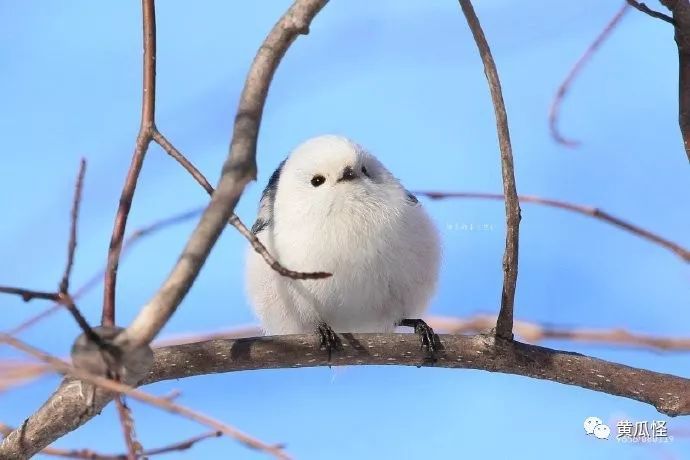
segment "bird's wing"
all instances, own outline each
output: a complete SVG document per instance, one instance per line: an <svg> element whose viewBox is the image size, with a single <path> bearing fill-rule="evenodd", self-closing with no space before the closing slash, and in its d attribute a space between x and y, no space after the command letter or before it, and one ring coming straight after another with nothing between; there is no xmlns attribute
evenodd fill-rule
<svg viewBox="0 0 690 460"><path fill-rule="evenodd" d="M411 192L407 190L405 190L406 195L406 199L407 201L410 205L415 206L419 205L419 202L416 196Z"/></svg>
<svg viewBox="0 0 690 460"><path fill-rule="evenodd" d="M273 218L273 206L279 179L281 172L286 160L283 160L272 174L264 190L263 190L260 202L258 215L256 220L251 229L254 234L257 234L272 224Z"/></svg>

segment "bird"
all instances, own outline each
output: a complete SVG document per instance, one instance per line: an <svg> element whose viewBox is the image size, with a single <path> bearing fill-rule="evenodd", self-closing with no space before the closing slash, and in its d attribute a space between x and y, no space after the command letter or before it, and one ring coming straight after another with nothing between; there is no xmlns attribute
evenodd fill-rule
<svg viewBox="0 0 690 460"><path fill-rule="evenodd" d="M436 290L441 262L441 245L437 228L417 198L371 153L355 142L343 136L328 134L312 138L297 146L280 164L270 177L261 197L257 218L251 231L283 267L302 272L326 272L332 275L324 279L294 279L282 275L271 268L257 251L249 249L246 261L246 291L265 335L318 333L321 339L321 347L330 351L340 347L336 332L393 332L397 326L412 327L420 337L422 347L433 353L436 348L434 332L421 318Z"/></svg>

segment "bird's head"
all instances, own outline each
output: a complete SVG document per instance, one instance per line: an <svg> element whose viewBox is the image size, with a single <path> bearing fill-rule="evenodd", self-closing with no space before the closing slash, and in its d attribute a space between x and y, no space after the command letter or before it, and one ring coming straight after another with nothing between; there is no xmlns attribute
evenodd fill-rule
<svg viewBox="0 0 690 460"><path fill-rule="evenodd" d="M290 154L282 169L277 187L275 207L276 212L286 211L296 218L323 217L335 214L342 214L355 218L366 218L380 212L385 208L394 208L403 202L406 196L404 190L395 177L372 155L359 145L346 138L333 135L325 135L310 139L299 146Z"/></svg>

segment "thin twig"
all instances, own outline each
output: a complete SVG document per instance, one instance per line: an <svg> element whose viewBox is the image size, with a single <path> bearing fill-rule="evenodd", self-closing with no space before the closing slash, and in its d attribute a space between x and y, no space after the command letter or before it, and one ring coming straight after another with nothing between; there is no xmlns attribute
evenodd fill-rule
<svg viewBox="0 0 690 460"><path fill-rule="evenodd" d="M30 381L37 379L51 371L50 367L40 363L17 361L0 361L0 392L6 391L12 387L20 386Z"/></svg>
<svg viewBox="0 0 690 460"><path fill-rule="evenodd" d="M83 157L80 162L80 167L76 183L71 214L71 218L70 233L68 245L68 255L65 270L59 286L59 293L67 294L69 290L69 283L74 260L74 256L77 244L77 226L84 178L86 167L86 161Z"/></svg>
<svg viewBox="0 0 690 460"><path fill-rule="evenodd" d="M125 440L125 444L127 448L127 460L138 460L139 454L141 450L139 443L136 440L133 417L130 410L127 406L122 395L119 395L114 398L114 402L116 407L120 423L123 430L123 435Z"/></svg>
<svg viewBox="0 0 690 460"><path fill-rule="evenodd" d="M50 365L58 372L62 373L112 392L126 395L143 402L200 423L218 431L234 439L251 448L259 450L281 459L289 458L283 451L281 447L267 444L240 431L235 428L181 405L166 399L154 396L113 380L94 375L81 369L76 368L59 359L8 335L0 333L0 343L4 343L28 354ZM0 447L0 455L2 451L3 443ZM10 439L11 433L6 439Z"/></svg>
<svg viewBox="0 0 690 460"><path fill-rule="evenodd" d="M568 328L561 326L548 325L522 320L515 320L514 327L515 334L530 343L538 343L551 340L563 340L589 344L619 347L622 346L653 351L672 351L685 352L690 351L690 337L662 337L630 332L619 328L614 329ZM496 315L477 315L466 318L432 316L424 319L434 330L455 334L484 333L496 324Z"/></svg>
<svg viewBox="0 0 690 460"><path fill-rule="evenodd" d="M641 3L635 0L627 0L628 4L638 10L650 16L664 21L673 25L675 25L675 22L673 18L663 13L650 9L645 3Z"/></svg>
<svg viewBox="0 0 690 460"><path fill-rule="evenodd" d="M2 293L21 296L25 303L35 299L50 300L57 302L58 300L58 294L54 292L50 292L36 291L27 289L12 287L4 286L0 286L0 293Z"/></svg>
<svg viewBox="0 0 690 460"><path fill-rule="evenodd" d="M256 148L260 122L271 79L287 50L299 35L307 33L310 22L327 2L327 0L296 0L271 31L260 48L250 68L240 100L235 120L229 155L222 169L221 178L215 192L171 273L153 297L142 309L121 337L135 347L149 343L158 333L175 311L198 275L204 262L232 214L246 185L256 177Z"/></svg>
<svg viewBox="0 0 690 460"><path fill-rule="evenodd" d="M109 455L97 453L89 449L62 449L51 447L47 447L40 452L40 454L56 457L86 460L128 460L128 454ZM143 451L140 455L141 458L174 452L187 450L191 448L196 444L205 440L222 436L223 433L219 431L210 431L179 442L174 443L161 447ZM7 436L15 429L5 424L0 423L0 434Z"/></svg>
<svg viewBox="0 0 690 460"><path fill-rule="evenodd" d="M165 152L179 163L204 189L209 195L213 195L215 190L202 173L166 138L156 129L153 133L153 140L164 149Z"/></svg>
<svg viewBox="0 0 690 460"><path fill-rule="evenodd" d="M203 212L203 208L197 208L186 211L158 220L132 231L125 240L121 250L120 261L125 257L136 242L145 237L157 232L170 226L185 222L199 215ZM55 304L38 314L26 320L11 330L7 332L10 335L16 335L32 326L51 315L63 307L59 302ZM103 280L106 268L102 268L100 271L91 277L72 294L73 299L77 299L88 292L96 286ZM42 294L47 294L51 296L48 300L55 300L52 293L39 293ZM26 293L24 289L19 292ZM28 291L33 293L36 291Z"/></svg>
<svg viewBox="0 0 690 460"><path fill-rule="evenodd" d="M229 219L229 224L236 228L249 242L253 248L266 262L272 269L283 276L295 279L323 279L331 276L331 273L321 272L299 272L287 269L283 266L269 253L267 249L256 236L244 224L238 216L233 213ZM167 153L189 172L192 177L199 183L211 197L215 190L200 171L170 142L156 129L153 134L153 138Z"/></svg>
<svg viewBox="0 0 690 460"><path fill-rule="evenodd" d="M577 213L597 219L636 235L669 250L678 256L686 262L690 263L690 251L680 245L636 225L632 224L605 211L599 208L531 195L519 195L518 198L521 203L532 203L561 209ZM504 195L496 193L464 192L414 191L415 195L428 197L432 199L462 198L500 200L504 200Z"/></svg>
<svg viewBox="0 0 690 460"><path fill-rule="evenodd" d="M220 431L212 431L188 439L183 441L179 442L163 447L144 451L143 454L148 456L187 450L194 446L195 444L204 440L221 436L224 434Z"/></svg>
<svg viewBox="0 0 690 460"><path fill-rule="evenodd" d="M147 150L152 138L152 130L155 125L155 110L156 38L155 11L154 0L142 0L143 32L143 75L142 110L140 128L131 162L122 191L111 237L106 267L102 319L102 326L115 326L115 299L117 272L122 245L127 222L139 176Z"/></svg>
<svg viewBox="0 0 690 460"><path fill-rule="evenodd" d="M506 111L499 78L495 63L492 56L490 48L470 0L458 0L478 48L483 64L494 108L500 151L502 174L502 179L505 198L505 210L507 227L505 249L503 260L503 270L504 274L500 310L496 326L496 335L504 339L512 340L512 332L514 301L517 282L518 268L519 227L521 216L515 181L512 150Z"/></svg>
<svg viewBox="0 0 690 460"><path fill-rule="evenodd" d="M66 308L71 314L83 332L92 340L98 344L102 344L100 337L94 332L75 304L74 300L68 292L70 277L74 261L74 257L77 243L77 230L79 210L80 203L86 164L85 160L81 159L78 177L76 182L71 213L67 260L65 270L60 282L58 292L51 292L37 291L13 287L0 286L0 293L16 295L21 296L25 303L34 299L50 300L54 302L58 305Z"/></svg>
<svg viewBox="0 0 690 460"><path fill-rule="evenodd" d="M567 147L576 147L580 145L579 141L566 138L561 133L558 127L561 105L565 96L573 82L584 66L592 57L620 21L625 13L628 9L628 4L624 1L621 7L609 21L604 28L582 55L575 63L559 87L552 101L549 111L548 119L551 135L555 141Z"/></svg>

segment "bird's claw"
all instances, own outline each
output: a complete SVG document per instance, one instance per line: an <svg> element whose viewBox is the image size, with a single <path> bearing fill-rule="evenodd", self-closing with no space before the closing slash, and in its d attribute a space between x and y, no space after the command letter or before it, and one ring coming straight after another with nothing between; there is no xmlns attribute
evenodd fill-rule
<svg viewBox="0 0 690 460"><path fill-rule="evenodd" d="M425 350L433 356L438 349L437 343L438 341L437 337L432 328L421 319L404 319L398 324L401 326L414 328L414 332L419 336L421 344L421 348Z"/></svg>
<svg viewBox="0 0 690 460"><path fill-rule="evenodd" d="M317 332L320 338L320 349L327 351L329 362L331 359L333 349L334 350L338 350L342 348L341 343L339 338L332 328L325 323L320 323L317 328Z"/></svg>

